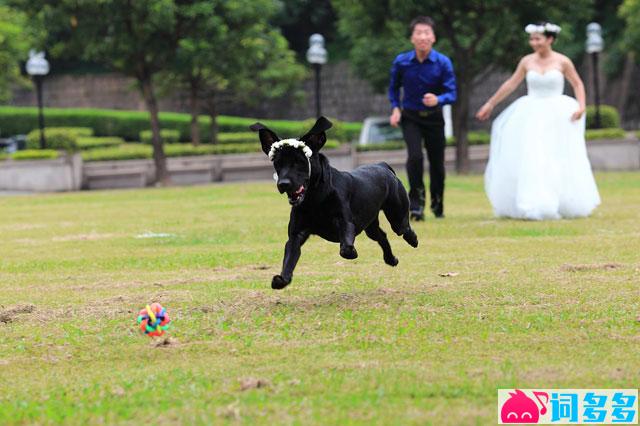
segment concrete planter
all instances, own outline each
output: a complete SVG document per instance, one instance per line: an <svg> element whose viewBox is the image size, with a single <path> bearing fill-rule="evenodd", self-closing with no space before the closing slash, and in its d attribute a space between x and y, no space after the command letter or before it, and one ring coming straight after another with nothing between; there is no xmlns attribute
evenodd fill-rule
<svg viewBox="0 0 640 426"><path fill-rule="evenodd" d="M79 154L72 155L64 155L57 159L51 160L36 160L18 161L10 160L0 161L0 190L46 192L72 191L81 189L82 178L82 160Z"/></svg>
<svg viewBox="0 0 640 426"><path fill-rule="evenodd" d="M152 160L131 160L82 163L78 154L54 160L22 161L0 161L0 190L19 191L68 191L81 189L142 188L150 185L154 181L155 168ZM264 154L260 153L184 157L167 159L167 165L172 182L176 185L191 185L225 181L270 180L273 175L273 166ZM597 140L587 142L587 150L593 169L597 171L622 170L640 170L640 142L632 137L618 140ZM352 147L344 146L338 149L325 151L333 166L340 170L350 170L360 165L386 161L398 172L404 172L407 150L356 152ZM469 147L470 164L471 172L482 173L485 169L489 154L489 145L475 145ZM455 147L447 147L445 151L445 164L449 173L455 169Z"/></svg>

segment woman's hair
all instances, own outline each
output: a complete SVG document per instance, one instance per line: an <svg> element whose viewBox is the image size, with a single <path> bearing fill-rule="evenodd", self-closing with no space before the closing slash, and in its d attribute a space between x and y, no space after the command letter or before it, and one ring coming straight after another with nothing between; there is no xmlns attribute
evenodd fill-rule
<svg viewBox="0 0 640 426"><path fill-rule="evenodd" d="M427 16L418 16L412 20L409 26L409 33L410 37L412 35L416 25L421 24L427 25L431 27L432 30L435 34L435 23L433 19L431 17Z"/></svg>
<svg viewBox="0 0 640 426"><path fill-rule="evenodd" d="M545 21L539 21L534 24L530 24L525 27L525 31L530 34L535 33L540 33L547 37L553 37L554 43L561 29L559 26Z"/></svg>

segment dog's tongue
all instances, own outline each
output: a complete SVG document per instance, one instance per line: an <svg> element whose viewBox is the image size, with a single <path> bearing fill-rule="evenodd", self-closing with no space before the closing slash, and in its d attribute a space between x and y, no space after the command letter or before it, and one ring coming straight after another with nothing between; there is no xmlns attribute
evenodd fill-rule
<svg viewBox="0 0 640 426"><path fill-rule="evenodd" d="M304 189L304 187L302 184L297 191L296 190L295 195L298 195L302 193Z"/></svg>

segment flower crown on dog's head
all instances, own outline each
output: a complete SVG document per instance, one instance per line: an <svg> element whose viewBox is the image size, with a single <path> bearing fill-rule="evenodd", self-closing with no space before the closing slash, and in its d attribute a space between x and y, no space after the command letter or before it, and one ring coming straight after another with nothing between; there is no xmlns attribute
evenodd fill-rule
<svg viewBox="0 0 640 426"><path fill-rule="evenodd" d="M312 155L312 150L302 141L296 139L290 138L292 139L286 139L278 141L272 144L269 151L268 156L271 161L273 161L274 156L277 150L285 146L289 146L295 148L300 148L308 160Z"/></svg>

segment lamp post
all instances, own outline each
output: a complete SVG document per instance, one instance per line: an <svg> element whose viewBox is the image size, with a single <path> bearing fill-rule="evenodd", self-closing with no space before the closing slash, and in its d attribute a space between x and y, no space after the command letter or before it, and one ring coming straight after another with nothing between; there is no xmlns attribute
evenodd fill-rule
<svg viewBox="0 0 640 426"><path fill-rule="evenodd" d="M601 33L601 26L597 23L593 22L588 24L586 28L587 39L585 45L587 53L591 55L594 82L595 118L595 128L601 128L600 104L599 89L598 57L598 54L603 51L604 43Z"/></svg>
<svg viewBox="0 0 640 426"><path fill-rule="evenodd" d="M29 55L29 59L26 64L26 71L33 79L36 86L37 98L39 113L40 143L40 148L44 149L46 145L44 130L43 101L42 100L42 83L43 77L49 73L50 67L48 62L44 56L44 52L37 52L34 50L30 50Z"/></svg>
<svg viewBox="0 0 640 426"><path fill-rule="evenodd" d="M314 67L315 73L315 83L316 105L316 116L321 117L320 88L320 78L321 68L327 61L327 52L324 46L324 37L318 33L311 35L309 42L310 46L306 55L308 62Z"/></svg>

